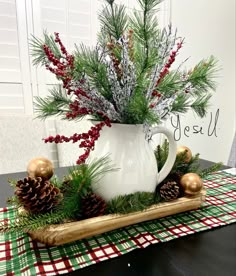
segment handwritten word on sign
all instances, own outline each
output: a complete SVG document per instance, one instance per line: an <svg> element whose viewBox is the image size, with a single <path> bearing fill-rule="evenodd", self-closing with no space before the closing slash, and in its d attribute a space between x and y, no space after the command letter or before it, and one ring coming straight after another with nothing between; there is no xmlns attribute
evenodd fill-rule
<svg viewBox="0 0 236 276"><path fill-rule="evenodd" d="M195 124L191 126L189 125L183 126L180 120L179 114L175 117L172 116L171 119L171 124L174 128L174 137L175 141L179 141L180 140L182 136L189 137L193 134L194 135L198 134L217 137L217 131L216 133L217 127L216 129L217 125L219 116L219 110L218 108L213 117L213 112L210 112L210 118L207 126L206 127L196 124ZM173 119L176 118L176 120Z"/></svg>

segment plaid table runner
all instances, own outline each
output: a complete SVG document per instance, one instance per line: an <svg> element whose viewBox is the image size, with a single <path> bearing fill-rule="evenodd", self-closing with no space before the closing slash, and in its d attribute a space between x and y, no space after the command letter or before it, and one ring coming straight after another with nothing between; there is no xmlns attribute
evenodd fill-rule
<svg viewBox="0 0 236 276"><path fill-rule="evenodd" d="M4 234L0 234L0 275L19 275L23 276L34 275L57 275L69 272L115 257L119 256L137 248L144 248L151 244L168 241L180 237L209 229L236 222L236 176L222 171L210 175L204 182L207 192L206 202L199 209L175 215L160 219L142 223L116 230L90 238L61 246L55 247L47 247L39 243L32 241L30 237L24 233ZM14 219L14 211L9 208L0 209L0 221L7 218Z"/></svg>

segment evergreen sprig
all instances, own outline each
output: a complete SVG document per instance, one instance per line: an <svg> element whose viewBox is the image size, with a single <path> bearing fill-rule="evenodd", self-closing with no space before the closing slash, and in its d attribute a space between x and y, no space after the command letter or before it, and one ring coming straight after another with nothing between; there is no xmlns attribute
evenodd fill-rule
<svg viewBox="0 0 236 276"><path fill-rule="evenodd" d="M210 95L206 95L200 96L190 105L193 110L199 117L203 117L206 116L209 105L209 100L211 99L211 95L209 94Z"/></svg>
<svg viewBox="0 0 236 276"><path fill-rule="evenodd" d="M118 196L107 203L107 213L112 214L126 214L128 213L142 211L154 204L158 203L161 199L153 193L147 192L137 192L135 193L126 195Z"/></svg>
<svg viewBox="0 0 236 276"><path fill-rule="evenodd" d="M58 86L54 86L51 90L49 90L50 94L44 98L42 97L37 96L33 99L35 99L34 104L34 110L37 114L36 117L41 119L45 119L52 116L61 116L62 118L66 118L65 115L69 110L68 107L69 104L72 103L72 97L67 94L65 90L61 85L56 85Z"/></svg>
<svg viewBox="0 0 236 276"><path fill-rule="evenodd" d="M150 55L151 47L153 46L155 39L159 34L158 22L157 20L155 7L162 1L160 0L138 0L139 3L142 10L141 12L137 11L134 11L134 16L130 18L130 25L134 31L135 36L137 40L137 43L142 45L142 50L143 52L141 56L142 58L142 63L141 70L140 74L143 74L147 69L151 67L151 66L154 57L155 62L157 54L155 50L155 55Z"/></svg>
<svg viewBox="0 0 236 276"><path fill-rule="evenodd" d="M165 97L169 97L173 95L177 91L181 91L183 88L185 84L184 82L180 82L179 80L181 77L181 76L180 72L176 71L172 71L163 78L158 86L158 91L160 91Z"/></svg>
<svg viewBox="0 0 236 276"><path fill-rule="evenodd" d="M124 121L129 124L141 124L145 121L147 121L151 124L153 124L159 121L158 117L149 109L147 104L147 100L144 95L141 95L137 92L131 99L127 105L125 110Z"/></svg>
<svg viewBox="0 0 236 276"><path fill-rule="evenodd" d="M171 112L175 114L182 113L186 113L188 110L190 106L190 103L188 94L184 93L182 94L178 94L176 98L171 107Z"/></svg>
<svg viewBox="0 0 236 276"><path fill-rule="evenodd" d="M216 79L216 74L218 71L217 66L216 68L217 63L216 59L212 56L211 55L208 59L204 59L199 62L194 68L189 75L188 79L187 79L195 89L194 89L193 93L196 95L201 94L206 92L210 89L215 91L216 86L215 77Z"/></svg>
<svg viewBox="0 0 236 276"><path fill-rule="evenodd" d="M157 162L158 170L159 172L164 165L167 159L169 150L169 145L167 140L165 139L162 145L161 147L161 145L157 145L156 149L154 151L155 157Z"/></svg>
<svg viewBox="0 0 236 276"><path fill-rule="evenodd" d="M222 162L215 163L215 164L205 169L202 169L200 163L200 154L198 153L192 156L190 160L187 162L185 161L187 157L187 151L186 151L179 153L176 157L176 159L174 164L167 178L176 173L180 173L184 174L189 173L195 173L199 175L199 176L203 178L207 177L210 173L214 172L220 169L223 164L222 163ZM154 152L155 154L156 159L158 168L158 171L160 171L164 165L167 159L169 150L169 144L167 140L165 139L162 145L157 145L157 146Z"/></svg>
<svg viewBox="0 0 236 276"><path fill-rule="evenodd" d="M103 9L103 10L99 15L99 19L102 26L102 28L110 37L114 37L118 41L126 29L127 23L127 17L124 5L116 5L113 0L105 0L105 3L106 1L108 5L106 5Z"/></svg>
<svg viewBox="0 0 236 276"><path fill-rule="evenodd" d="M1 223L0 226L0 233L2 233L9 232L7 233L16 232L26 232L33 231L51 224L54 224L60 222L69 216L65 211L61 212L51 212L43 214L34 215L30 215L30 214L26 216L16 215L16 219L13 221L8 220L6 224Z"/></svg>
<svg viewBox="0 0 236 276"><path fill-rule="evenodd" d="M199 173L200 177L204 178L208 176L210 174L214 172L219 170L223 164L224 163L221 162L217 163L208 168L204 169L202 169Z"/></svg>

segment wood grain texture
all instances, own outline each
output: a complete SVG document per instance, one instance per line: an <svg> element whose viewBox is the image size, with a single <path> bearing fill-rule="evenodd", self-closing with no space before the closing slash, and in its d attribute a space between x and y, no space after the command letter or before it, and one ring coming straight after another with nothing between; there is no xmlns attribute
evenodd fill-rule
<svg viewBox="0 0 236 276"><path fill-rule="evenodd" d="M143 211L126 214L115 214L102 216L79 221L55 225L51 225L29 233L32 239L51 246L55 246L64 244L75 241L81 239L86 238L123 227L134 224L146 221L160 218L179 213L195 209L201 206L204 200L205 202L206 190L202 189L200 193L193 197L182 197L177 199L170 202L166 202L157 204L150 207Z"/></svg>

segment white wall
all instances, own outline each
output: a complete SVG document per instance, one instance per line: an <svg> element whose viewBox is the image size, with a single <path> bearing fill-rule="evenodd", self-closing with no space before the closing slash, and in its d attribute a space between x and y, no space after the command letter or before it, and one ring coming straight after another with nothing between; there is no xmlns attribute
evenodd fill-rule
<svg viewBox="0 0 236 276"><path fill-rule="evenodd" d="M218 84L217 89L212 98L208 115L203 120L193 115L191 111L180 118L181 124L181 139L177 143L190 147L194 153L199 153L202 158L214 161L220 161L227 163L236 127L236 112L235 83L235 0L229 0L225 1L221 0L171 0L171 19L173 26L177 27L179 36L185 37L185 43L178 58L177 62L190 57L186 66L190 68L201 59L213 55L218 59L220 69L217 80ZM216 130L210 137L208 134L208 129L210 122L212 111L212 123L210 127L210 135L214 127L215 115L219 108L219 114L218 121L216 125ZM202 131L205 134L199 134L193 133L193 125L202 126ZM187 137L184 134L184 126L190 126L190 132L186 131ZM172 126L168 123L169 127L175 130L176 128ZM179 139L179 130L175 132ZM174 125L176 125L176 118L175 118Z"/></svg>

